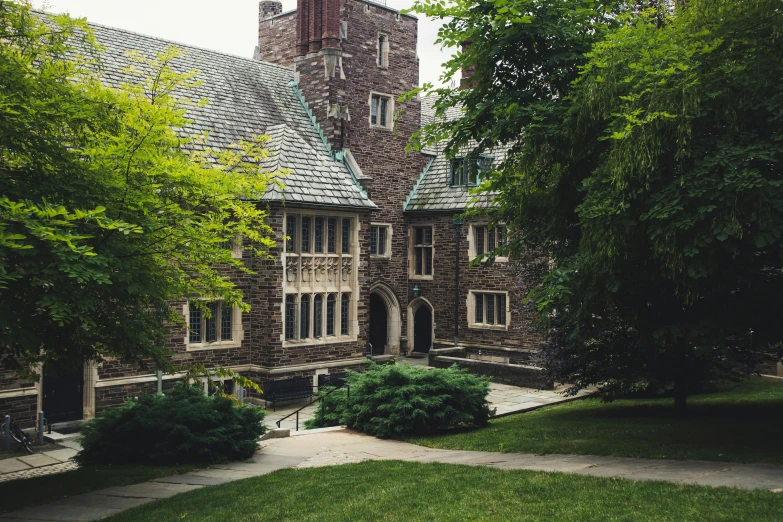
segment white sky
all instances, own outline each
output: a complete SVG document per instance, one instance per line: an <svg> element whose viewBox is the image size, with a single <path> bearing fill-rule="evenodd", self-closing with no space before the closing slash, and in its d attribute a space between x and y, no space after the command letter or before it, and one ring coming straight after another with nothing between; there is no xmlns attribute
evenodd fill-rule
<svg viewBox="0 0 783 522"><path fill-rule="evenodd" d="M66 12L75 17L84 17L93 22L209 49L250 58L257 43L258 21L258 0L127 0L122 2L115 0L35 0L34 6L58 13ZM441 65L451 53L433 46L440 22L419 17L418 54L420 58L420 81L440 85ZM412 5L412 0L387 0L387 5L395 9L403 9ZM282 0L284 12L296 8L296 0Z"/></svg>

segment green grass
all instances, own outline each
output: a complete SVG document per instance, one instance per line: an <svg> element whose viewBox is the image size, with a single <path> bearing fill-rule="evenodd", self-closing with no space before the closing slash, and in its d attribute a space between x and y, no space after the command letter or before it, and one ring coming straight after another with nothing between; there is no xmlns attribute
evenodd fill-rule
<svg viewBox="0 0 783 522"><path fill-rule="evenodd" d="M45 476L0 483L0 513L18 510L29 506L43 504L64 498L105 488L139 483L154 479L192 471L194 466L165 466L157 467L145 466L87 466L76 470Z"/></svg>
<svg viewBox="0 0 783 522"><path fill-rule="evenodd" d="M651 399L624 399L604 404L598 399L587 399L551 406L527 413L492 420L486 428L460 430L437 436L409 440L423 446L452 449L548 454L552 453L605 455L662 459L690 459L752 463L756 462L783 464L783 452L780 445L783 440L783 385L779 383L754 380L724 387L717 391L688 397L688 416L680 418L674 414L671 398Z"/></svg>
<svg viewBox="0 0 783 522"><path fill-rule="evenodd" d="M392 461L376 461L323 468L281 470L271 474L193 491L132 509L109 518L111 522L165 521L175 520L223 522L227 520L256 521L386 521L391 522L484 520L489 521L538 521L549 520L582 522L597 521L684 521L779 522L783 507L783 495L767 492L693 486L681 486L659 482L644 482L517 470L507 471L491 468L443 464L428 464Z"/></svg>

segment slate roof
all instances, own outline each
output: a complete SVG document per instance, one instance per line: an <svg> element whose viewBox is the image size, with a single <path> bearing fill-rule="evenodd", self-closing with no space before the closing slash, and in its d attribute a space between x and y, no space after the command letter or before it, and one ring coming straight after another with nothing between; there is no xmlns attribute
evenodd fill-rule
<svg viewBox="0 0 783 522"><path fill-rule="evenodd" d="M431 211L462 211L470 207L491 205L492 199L492 194L483 194L477 199L475 195L471 194L468 187L450 187L450 178L451 174L450 161L443 153L441 146L424 148L423 153L434 156L424 170L404 206L404 212ZM432 122L435 117L433 105L435 100L432 96L422 98L421 111L422 125ZM505 149L500 149L481 154L485 157L491 157L494 163L501 161L504 155ZM453 108L448 110L445 118L450 119L459 118L459 109Z"/></svg>
<svg viewBox="0 0 783 522"><path fill-rule="evenodd" d="M284 67L168 41L106 26L90 24L98 42L104 49L99 58L101 79L107 84L116 87L139 80L125 69L130 65L137 65L126 55L127 51L139 51L150 59L173 45L185 53L170 65L177 72L199 71L196 78L202 85L175 94L195 100L207 99L207 106L190 108L185 115L193 122L185 128L184 134L193 136L208 132L207 146L216 149L225 148L241 139L248 140L257 135L268 133L273 137L268 147L273 156L264 167L273 168L280 166L291 170L290 174L280 179L285 185L284 191L272 186L262 199L268 201L283 201L288 204L319 205L372 209L377 208L359 187L348 168L341 162L332 158L320 133L294 89L294 71Z"/></svg>

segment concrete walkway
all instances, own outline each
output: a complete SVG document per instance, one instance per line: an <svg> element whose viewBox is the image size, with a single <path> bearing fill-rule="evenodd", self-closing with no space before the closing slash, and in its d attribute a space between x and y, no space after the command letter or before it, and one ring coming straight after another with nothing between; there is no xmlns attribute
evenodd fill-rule
<svg viewBox="0 0 783 522"><path fill-rule="evenodd" d="M78 465L70 459L77 453L80 448L79 444L72 441L64 441L57 443L60 447L26 456L8 458L0 460L0 482L12 480L29 478L76 469Z"/></svg>
<svg viewBox="0 0 783 522"><path fill-rule="evenodd" d="M563 455L539 455L430 449L398 441L382 440L339 428L329 428L285 438L262 441L260 451L249 461L217 466L185 474L129 486L110 488L15 512L0 515L0 521L89 521L112 515L125 509L191 490L264 474L284 468L307 468L375 460L400 460L414 462L435 462L487 466L502 469L520 469L572 473L605 477L619 477L634 480L662 480L682 484L696 484L708 486L726 486L747 489L765 489L783 493L783 466L738 464L698 461L653 460L613 457Z"/></svg>

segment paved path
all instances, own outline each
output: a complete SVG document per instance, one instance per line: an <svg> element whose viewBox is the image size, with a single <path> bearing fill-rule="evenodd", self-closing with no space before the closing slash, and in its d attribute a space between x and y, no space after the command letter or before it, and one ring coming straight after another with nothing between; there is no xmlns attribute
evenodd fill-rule
<svg viewBox="0 0 783 522"><path fill-rule="evenodd" d="M330 428L316 433L263 441L261 450L249 461L218 466L185 474L129 486L110 488L11 513L0 515L0 522L21 521L88 521L112 515L125 509L194 489L265 474L284 468L306 468L375 460L395 460L489 466L501 469L520 469L572 473L605 477L620 477L635 480L663 480L683 484L698 484L708 486L726 486L747 489L765 489L783 493L783 466L734 464L702 461L653 460L615 457L562 455L539 455L430 449L398 441L381 440L346 430Z"/></svg>
<svg viewBox="0 0 783 522"><path fill-rule="evenodd" d="M80 449L79 445L72 441L62 441L57 444L64 447L58 449L54 449L22 457L8 458L0 460L0 482L17 479L28 478L67 471L78 468L77 464L70 460Z"/></svg>

